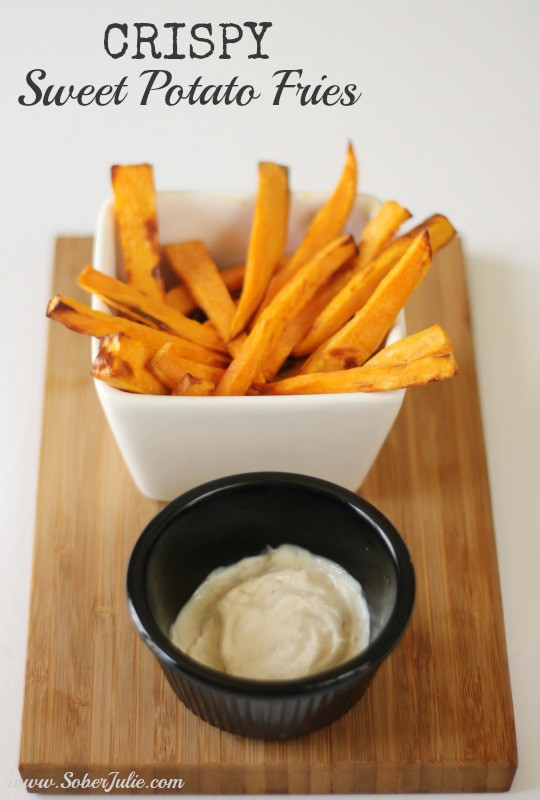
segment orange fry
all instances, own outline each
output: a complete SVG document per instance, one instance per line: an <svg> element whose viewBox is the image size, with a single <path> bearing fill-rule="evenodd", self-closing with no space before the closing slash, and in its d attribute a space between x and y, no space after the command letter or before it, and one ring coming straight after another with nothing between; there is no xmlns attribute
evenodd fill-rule
<svg viewBox="0 0 540 800"><path fill-rule="evenodd" d="M274 342L272 348L265 355L263 362L263 374L266 380L272 380L291 353L294 346L307 332L317 317L339 289L348 279L349 271L347 265L343 266L322 286L318 290L308 302L282 330Z"/></svg>
<svg viewBox="0 0 540 800"><path fill-rule="evenodd" d="M185 286L178 284L167 291L165 297L165 301L170 307L175 309L186 315L188 315L198 308L196 301L194 300Z"/></svg>
<svg viewBox="0 0 540 800"><path fill-rule="evenodd" d="M276 295L279 291L298 271L305 264L320 250L340 235L349 216L355 199L357 183L357 164L353 148L350 143L347 150L346 163L339 181L332 195L315 216L301 244L283 269L278 272L271 282L265 298L261 307L261 312Z"/></svg>
<svg viewBox="0 0 540 800"><path fill-rule="evenodd" d="M84 289L98 296L107 304L129 318L158 329L164 330L211 349L227 352L226 346L215 330L187 317L176 310L171 308L162 300L153 299L134 288L118 280L87 266L78 277L78 284Z"/></svg>
<svg viewBox="0 0 540 800"><path fill-rule="evenodd" d="M163 300L164 288L161 267L161 258L158 237L158 227L152 166L148 164L113 166L111 172L114 199L127 282L152 297Z"/></svg>
<svg viewBox="0 0 540 800"><path fill-rule="evenodd" d="M415 237L425 229L428 230L432 252L438 250L455 235L455 230L446 217L439 215L434 215L412 230L396 239L389 245L363 269L354 273L350 279L329 302L316 319L306 336L294 347L293 355L298 357L312 353L342 327L367 301L382 280L403 256Z"/></svg>
<svg viewBox="0 0 540 800"><path fill-rule="evenodd" d="M310 300L321 285L346 261L354 254L356 250L352 237L342 237L330 243L298 271L295 275L277 295L256 321L238 353L230 364L216 389L218 395L244 395L255 378L260 374L265 354L280 333Z"/></svg>
<svg viewBox="0 0 540 800"><path fill-rule="evenodd" d="M347 366L352 366L350 360L350 350L356 351L356 366L360 366L376 351L394 322L400 310L421 281L431 264L431 249L427 229L415 238L405 254L380 283L369 299L348 323L323 344L311 355L300 369L299 374L332 371L342 369L347 361Z"/></svg>
<svg viewBox="0 0 540 800"><path fill-rule="evenodd" d="M228 360L225 355L215 352L170 333L153 329L148 326L114 315L92 309L72 298L57 295L48 303L47 316L60 322L72 330L99 338L111 333L124 333L128 336L138 340L157 350L168 342L172 342L185 358L201 363L220 367L227 366Z"/></svg>
<svg viewBox="0 0 540 800"><path fill-rule="evenodd" d="M195 378L211 381L216 384L224 374L224 368L198 363L184 357L176 344L170 342L162 346L153 356L148 365L149 370L166 386L171 390L178 386L185 374L189 373Z"/></svg>
<svg viewBox="0 0 540 800"><path fill-rule="evenodd" d="M364 362L364 366L397 366L425 356L441 356L453 351L453 346L448 336L440 325L436 324L428 328L407 336L378 351L371 358ZM356 348L344 348L340 354L342 369L354 368L359 365L362 355ZM285 377L291 377L300 373L292 368Z"/></svg>
<svg viewBox="0 0 540 800"><path fill-rule="evenodd" d="M364 366L377 366L396 365L412 361L425 356L438 356L453 352L453 346L448 336L440 325L436 324L428 328L405 337L382 349L369 359Z"/></svg>
<svg viewBox="0 0 540 800"><path fill-rule="evenodd" d="M361 234L358 244L358 254L356 258L356 268L361 269L388 244L399 228L411 215L409 211L394 201L386 201L381 205L372 219L367 222Z"/></svg>
<svg viewBox="0 0 540 800"><path fill-rule="evenodd" d="M215 263L210 256L204 243L200 241L186 241L178 244L166 245L164 249L168 262L175 273L182 281L199 306L213 323L224 341L228 340L230 326L236 311L236 306Z"/></svg>
<svg viewBox="0 0 540 800"><path fill-rule="evenodd" d="M352 392L370 392L388 391L420 385L454 376L459 369L452 353L436 356L425 356L410 362L395 365L377 366L366 365L345 370L296 376L272 383L255 383L254 388L261 393L274 395L343 393Z"/></svg>
<svg viewBox="0 0 540 800"><path fill-rule="evenodd" d="M332 299L350 279L352 272L351 268L348 263L335 272L324 285L320 287L312 298L299 312L282 331L274 343L271 351L265 355L263 372L267 380L272 380L293 350L294 345L298 343L307 333L316 319ZM351 258L349 263L355 260Z"/></svg>
<svg viewBox="0 0 540 800"><path fill-rule="evenodd" d="M191 313L198 307L196 302L184 285L177 285L170 289L166 294L166 302L172 307L187 315ZM242 287L245 268L243 264L220 269L220 274L229 292L234 292Z"/></svg>
<svg viewBox="0 0 540 800"><path fill-rule="evenodd" d="M100 341L99 351L93 363L91 373L93 377L100 379L114 387L122 390L135 393L159 395L168 394L168 390L156 376L148 370L148 363L154 352L152 348L121 333L103 336Z"/></svg>
<svg viewBox="0 0 540 800"><path fill-rule="evenodd" d="M269 162L261 162L259 166L259 184L248 250L243 289L230 329L229 338L234 338L242 332L258 307L265 293L273 273L282 256L287 241L289 208L288 168Z"/></svg>

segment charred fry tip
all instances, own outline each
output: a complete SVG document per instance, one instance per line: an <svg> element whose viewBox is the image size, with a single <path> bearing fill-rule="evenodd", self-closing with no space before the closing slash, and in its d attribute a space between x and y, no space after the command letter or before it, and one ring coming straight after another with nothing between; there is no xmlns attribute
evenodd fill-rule
<svg viewBox="0 0 540 800"><path fill-rule="evenodd" d="M114 347L118 347L124 339L130 338L122 331L106 334L100 338L100 346L106 347L110 349Z"/></svg>
<svg viewBox="0 0 540 800"><path fill-rule="evenodd" d="M437 357L439 357L448 359L452 359L454 362L456 370L458 369L458 365L455 359L454 353L453 346L450 347L452 348L447 351L449 352L444 353Z"/></svg>
<svg viewBox="0 0 540 800"><path fill-rule="evenodd" d="M77 283L80 287L86 281L89 275L94 271L92 265L86 265L81 271L77 277Z"/></svg>
<svg viewBox="0 0 540 800"><path fill-rule="evenodd" d="M328 246L343 248L348 247L353 247L354 251L351 257L358 253L358 245L353 235L351 234L344 234Z"/></svg>
<svg viewBox="0 0 540 800"><path fill-rule="evenodd" d="M100 352L96 357L93 362L90 374L94 377L100 376L106 372L110 372L112 367L112 357L110 353L106 353Z"/></svg>
<svg viewBox="0 0 540 800"><path fill-rule="evenodd" d="M258 169L268 165L268 166L277 167L286 174L289 175L289 168L287 165L279 164L275 162L264 160L258 162Z"/></svg>
<svg viewBox="0 0 540 800"><path fill-rule="evenodd" d="M447 216L439 212L435 212L429 217L429 221L439 220L441 221L445 221L451 229L453 233L453 235L457 234L457 230Z"/></svg>
<svg viewBox="0 0 540 800"><path fill-rule="evenodd" d="M64 302L61 295L57 294L50 300L47 306L46 315L48 318L55 312L60 312L73 310L71 306Z"/></svg>
<svg viewBox="0 0 540 800"><path fill-rule="evenodd" d="M132 170L138 168L147 168L152 170L153 168L151 164L147 162L142 162L137 164L116 164L111 166L111 174L116 173L121 170Z"/></svg>
<svg viewBox="0 0 540 800"><path fill-rule="evenodd" d="M433 254L432 253L431 241L429 231L427 227L422 230L421 234L423 244L426 246L429 251L429 255Z"/></svg>
<svg viewBox="0 0 540 800"><path fill-rule="evenodd" d="M60 295L56 295L48 301L47 306L46 312L46 316L49 317L52 312L57 306L60 301Z"/></svg>
<svg viewBox="0 0 540 800"><path fill-rule="evenodd" d="M445 220L449 225L453 226L450 220L446 214L436 211L438 212L433 212L429 217L429 219L438 219Z"/></svg>
<svg viewBox="0 0 540 800"><path fill-rule="evenodd" d="M196 376L188 371L183 376L177 385L170 391L173 396L191 395L204 396L209 396L214 393L216 385L214 381Z"/></svg>
<svg viewBox="0 0 540 800"><path fill-rule="evenodd" d="M434 356L440 359L448 360L452 361L453 371L448 373L449 374L439 376L432 378L431 382L437 382L451 378L455 377L459 372L459 367L457 363L453 354L453 348L451 351Z"/></svg>

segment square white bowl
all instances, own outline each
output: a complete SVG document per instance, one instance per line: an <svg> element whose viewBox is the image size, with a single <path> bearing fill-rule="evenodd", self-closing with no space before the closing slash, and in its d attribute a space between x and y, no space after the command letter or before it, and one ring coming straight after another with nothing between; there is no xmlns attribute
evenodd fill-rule
<svg viewBox="0 0 540 800"><path fill-rule="evenodd" d="M140 491L153 499L168 501L200 483L229 475L254 471L284 471L305 474L332 481L355 491L361 484L374 461L399 412L405 391L291 396L195 397L142 395L126 393L95 379L96 390L106 417L129 470ZM157 206L160 244L201 238L220 267L243 262L247 248L255 195L232 196L205 192L157 192ZM93 267L110 275L122 275L116 231L113 199L104 205L99 215L94 243ZM316 193L292 193L288 252L295 250L315 212L328 196ZM358 195L347 229L357 238L362 228L378 206L378 201L366 195ZM388 337L389 344L405 336L405 319L402 311ZM97 354L98 341L93 339L92 358ZM94 307L104 308L97 300Z"/></svg>

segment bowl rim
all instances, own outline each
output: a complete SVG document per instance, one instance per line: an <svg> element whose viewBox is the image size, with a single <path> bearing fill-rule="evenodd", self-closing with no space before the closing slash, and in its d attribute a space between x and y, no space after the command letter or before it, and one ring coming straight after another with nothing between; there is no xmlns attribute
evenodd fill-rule
<svg viewBox="0 0 540 800"><path fill-rule="evenodd" d="M287 696L313 693L345 682L373 671L385 659L398 643L406 630L413 609L416 587L414 567L409 550L393 524L371 503L353 492L329 481L301 474L275 471L244 473L218 478L188 490L171 501L154 516L143 530L134 546L127 569L126 589L129 612L138 632L150 649L163 664L208 687L253 697ZM395 606L386 624L373 641L358 655L335 667L309 676L285 680L257 680L230 675L206 666L185 654L164 634L152 615L146 598L145 577L147 559L155 543L165 529L181 510L204 501L211 495L248 484L267 485L280 484L300 486L311 491L328 495L351 507L370 523L383 540L395 563L398 579Z"/></svg>

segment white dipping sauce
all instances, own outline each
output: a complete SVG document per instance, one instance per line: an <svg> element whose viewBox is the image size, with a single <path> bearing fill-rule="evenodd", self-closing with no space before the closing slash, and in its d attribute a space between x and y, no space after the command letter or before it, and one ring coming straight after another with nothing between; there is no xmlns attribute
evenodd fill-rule
<svg viewBox="0 0 540 800"><path fill-rule="evenodd" d="M213 570L182 609L170 630L170 637L175 645L194 659L210 667L232 675L255 679L278 680L304 677L338 665L358 654L369 642L369 612L360 584L339 565L297 546L283 545L258 556L246 558L231 566Z"/></svg>

